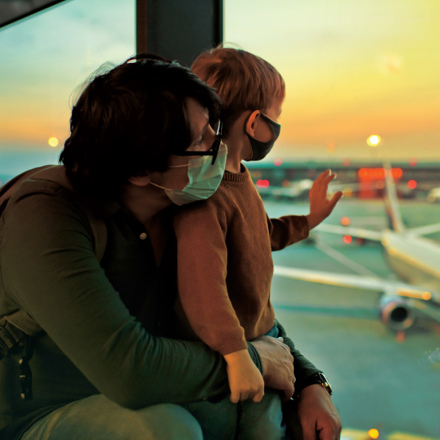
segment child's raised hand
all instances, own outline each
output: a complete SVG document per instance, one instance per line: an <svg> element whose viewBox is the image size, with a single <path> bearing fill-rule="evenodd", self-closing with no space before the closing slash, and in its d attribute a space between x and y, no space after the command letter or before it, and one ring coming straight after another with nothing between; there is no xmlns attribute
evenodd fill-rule
<svg viewBox="0 0 440 440"><path fill-rule="evenodd" d="M342 198L342 191L337 191L329 201L328 196L328 185L336 176L336 174L332 174L329 169L319 175L317 179L314 182L309 192L310 206L310 214L306 215L310 230L323 221L327 217L330 215L338 201Z"/></svg>
<svg viewBox="0 0 440 440"><path fill-rule="evenodd" d="M260 402L264 395L264 381L260 372L253 362L247 350L240 350L224 356L227 363L227 372L231 394L230 399L233 404L243 400L251 399L255 402Z"/></svg>

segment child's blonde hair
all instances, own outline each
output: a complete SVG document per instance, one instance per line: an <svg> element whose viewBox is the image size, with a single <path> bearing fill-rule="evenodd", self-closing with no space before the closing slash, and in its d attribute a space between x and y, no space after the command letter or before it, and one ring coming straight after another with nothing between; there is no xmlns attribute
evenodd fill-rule
<svg viewBox="0 0 440 440"><path fill-rule="evenodd" d="M216 90L222 101L222 116L224 124L224 134L227 134L229 124L245 110L258 110L265 111L271 106L274 100L284 98L285 92L285 84L281 75L271 64L259 57L243 50L218 46L199 55L194 61L191 68L194 73L205 82Z"/></svg>

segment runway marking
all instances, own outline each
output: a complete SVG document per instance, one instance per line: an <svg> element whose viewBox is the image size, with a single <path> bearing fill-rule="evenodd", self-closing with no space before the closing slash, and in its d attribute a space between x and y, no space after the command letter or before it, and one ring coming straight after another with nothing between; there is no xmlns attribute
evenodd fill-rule
<svg viewBox="0 0 440 440"><path fill-rule="evenodd" d="M363 266L355 262L325 243L321 242L316 244L316 248L317 248L322 252L329 256L333 259L337 261L361 275L377 278L379 277L374 273Z"/></svg>

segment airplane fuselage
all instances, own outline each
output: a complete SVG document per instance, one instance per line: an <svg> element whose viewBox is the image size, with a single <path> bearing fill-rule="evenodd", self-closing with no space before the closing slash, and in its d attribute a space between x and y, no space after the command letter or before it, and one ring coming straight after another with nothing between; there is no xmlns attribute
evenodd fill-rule
<svg viewBox="0 0 440 440"><path fill-rule="evenodd" d="M430 240L423 237L413 235L409 232L397 233L386 229L383 236L382 243L386 252L388 261L392 269L404 280L417 286L425 288L430 291L440 292L440 248L438 244Z"/></svg>

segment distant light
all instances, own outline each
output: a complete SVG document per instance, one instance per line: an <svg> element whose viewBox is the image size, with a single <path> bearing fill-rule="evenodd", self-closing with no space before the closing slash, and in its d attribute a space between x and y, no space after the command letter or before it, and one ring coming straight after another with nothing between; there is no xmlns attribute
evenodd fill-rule
<svg viewBox="0 0 440 440"><path fill-rule="evenodd" d="M349 166L351 163L350 159L348 158L344 158L342 162L343 166Z"/></svg>
<svg viewBox="0 0 440 440"><path fill-rule="evenodd" d="M403 172L402 168L392 168L392 175L394 179L398 179L402 177L403 173Z"/></svg>
<svg viewBox="0 0 440 440"><path fill-rule="evenodd" d="M340 221L341 225L345 226L349 226L351 222L349 217L343 216L345 217L341 217Z"/></svg>
<svg viewBox="0 0 440 440"><path fill-rule="evenodd" d="M380 144L381 140L381 137L378 135L370 135L367 140L367 144L372 147L376 147Z"/></svg>
<svg viewBox="0 0 440 440"><path fill-rule="evenodd" d="M347 244L350 244L352 241L352 237L349 235L345 235L343 238L343 242Z"/></svg>
<svg viewBox="0 0 440 440"><path fill-rule="evenodd" d="M416 158L410 158L409 161L409 165L412 166L412 167L417 166L418 162Z"/></svg>
<svg viewBox="0 0 440 440"><path fill-rule="evenodd" d="M414 180L410 180L410 182L409 180L407 184L409 188L410 189L415 189L417 186L417 182Z"/></svg>
<svg viewBox="0 0 440 440"><path fill-rule="evenodd" d="M282 159L279 158L274 160L274 165L277 166L281 166L283 162Z"/></svg>
<svg viewBox="0 0 440 440"><path fill-rule="evenodd" d="M379 431L376 429L370 429L368 432L368 434L369 438L373 440L377 440L379 437Z"/></svg>
<svg viewBox="0 0 440 440"><path fill-rule="evenodd" d="M48 140L49 147L50 145L52 148L56 148L59 144L59 142L58 138L54 137L50 137Z"/></svg>
<svg viewBox="0 0 440 440"><path fill-rule="evenodd" d="M259 179L261 180L257 180L256 185L257 187L262 188L266 188L270 186L269 180L265 179Z"/></svg>
<svg viewBox="0 0 440 440"><path fill-rule="evenodd" d="M361 180L379 180L385 178L385 171L383 167L377 168L371 168L363 167L358 170L358 175ZM402 168L392 168L391 172L394 179L400 179L403 174Z"/></svg>

